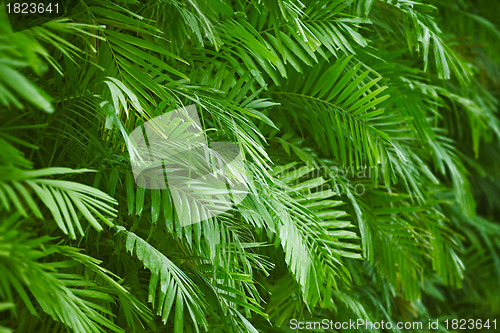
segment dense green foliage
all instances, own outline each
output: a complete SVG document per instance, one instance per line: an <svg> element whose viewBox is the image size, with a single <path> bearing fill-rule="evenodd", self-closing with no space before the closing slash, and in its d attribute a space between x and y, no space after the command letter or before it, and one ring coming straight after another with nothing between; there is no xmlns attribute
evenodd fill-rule
<svg viewBox="0 0 500 333"><path fill-rule="evenodd" d="M500 318L500 213L497 201L500 197L500 125L498 116L500 41L500 2L481 0L250 0L176 0L142 1L80 0L67 16L12 35L4 11L0 18L0 331L33 332L143 332L287 332L290 319L311 320L326 318L338 321L361 318L377 321L424 321L449 318ZM239 144L251 175L246 199L225 214L184 227L175 212L169 190L146 190L135 185L127 148L127 134L146 120L184 105L195 104L209 139Z"/></svg>

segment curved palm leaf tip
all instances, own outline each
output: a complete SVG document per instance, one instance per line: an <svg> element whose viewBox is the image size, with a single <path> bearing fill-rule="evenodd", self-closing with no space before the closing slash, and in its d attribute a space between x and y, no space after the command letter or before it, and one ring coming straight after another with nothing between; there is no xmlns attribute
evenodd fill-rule
<svg viewBox="0 0 500 333"><path fill-rule="evenodd" d="M394 1L356 0L350 1L276 0L254 1L197 0L183 1L169 0L143 3L81 0L66 17L12 35L2 11L0 23L0 170L0 312L0 330L22 332L71 330L77 332L171 331L176 332L286 332L290 319L346 321L361 318L373 321L424 321L451 318L498 318L500 295L489 291L500 288L500 229L498 221L500 127L498 122L499 4L489 1ZM190 104L196 104L201 126L210 143L231 142L239 146L248 176L245 200L193 224L190 219L203 213L187 200L176 201L176 190L167 185L149 190L136 185L129 158L135 154L129 133L156 117ZM206 209L220 209L215 203Z"/></svg>

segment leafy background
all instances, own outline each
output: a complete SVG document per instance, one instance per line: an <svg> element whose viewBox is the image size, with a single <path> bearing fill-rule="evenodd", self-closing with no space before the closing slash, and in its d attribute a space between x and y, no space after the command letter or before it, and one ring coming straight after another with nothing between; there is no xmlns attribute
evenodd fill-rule
<svg viewBox="0 0 500 333"><path fill-rule="evenodd" d="M289 319L346 321L358 318L374 321L424 321L451 318L500 318L500 227L498 223L500 132L498 109L500 38L498 15L500 2L473 0L332 0L186 0L135 1L81 0L66 16L12 35L3 7L0 16L0 323L2 332L166 332L288 332ZM209 139L238 143L251 173L247 198L229 212L199 223L183 227L175 211L170 190L146 190L135 185L129 159L127 136L136 127L161 113L195 103Z"/></svg>

